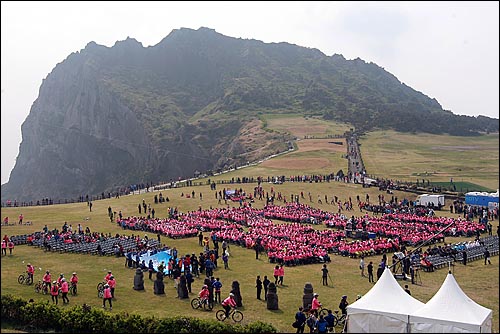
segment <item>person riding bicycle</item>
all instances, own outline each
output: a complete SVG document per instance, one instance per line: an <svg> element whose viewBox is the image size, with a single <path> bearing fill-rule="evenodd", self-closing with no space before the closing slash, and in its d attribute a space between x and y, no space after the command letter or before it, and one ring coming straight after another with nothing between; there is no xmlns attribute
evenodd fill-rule
<svg viewBox="0 0 500 334"><path fill-rule="evenodd" d="M33 283L34 274L35 270L33 266L29 263L28 262L26 271L28 275L28 276L31 280Z"/></svg>
<svg viewBox="0 0 500 334"><path fill-rule="evenodd" d="M349 304L347 300L347 296L345 295L343 295L341 300L339 304L339 308L341 311L343 315L347 315L347 308L348 304Z"/></svg>
<svg viewBox="0 0 500 334"><path fill-rule="evenodd" d="M203 304L204 303L208 303L209 293L208 287L207 285L203 285L202 289L199 293L200 302Z"/></svg>
<svg viewBox="0 0 500 334"><path fill-rule="evenodd" d="M74 292L76 295L77 289L78 280L79 280L76 272L73 272L72 275L71 280L70 278L71 286L74 287Z"/></svg>
<svg viewBox="0 0 500 334"><path fill-rule="evenodd" d="M229 314L232 306L234 309L236 306L236 302L234 298L234 294L232 293L229 294L229 295L221 304L225 310L226 319L228 316L229 318Z"/></svg>
<svg viewBox="0 0 500 334"><path fill-rule="evenodd" d="M49 271L47 270L43 277L43 282L49 291L50 291L51 285L51 275Z"/></svg>
<svg viewBox="0 0 500 334"><path fill-rule="evenodd" d="M315 313L317 316L317 313L319 309L322 305L319 301L318 298L319 295L316 293L314 293L310 310L310 313Z"/></svg>

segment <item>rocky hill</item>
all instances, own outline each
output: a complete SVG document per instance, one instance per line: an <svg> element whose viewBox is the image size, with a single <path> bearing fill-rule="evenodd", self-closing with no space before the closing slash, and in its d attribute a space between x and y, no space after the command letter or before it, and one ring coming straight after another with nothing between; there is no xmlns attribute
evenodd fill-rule
<svg viewBox="0 0 500 334"><path fill-rule="evenodd" d="M485 117L458 116L444 110L437 101L403 84L394 76L375 64L358 59L348 61L341 55L326 56L318 50L284 43L271 43L227 37L207 28L183 29L173 31L158 44L147 48L131 37L109 48L92 42L57 65L42 83L39 94L22 126L22 140L20 152L8 183L2 186L2 199L30 200L44 198L61 199L116 190L117 187L139 182L156 182L192 176L195 171L215 170L252 161L287 149L290 138L263 130L257 114L264 112L295 112L348 122L361 132L377 128L390 128L401 131L475 135L481 132L498 132L498 120Z"/></svg>

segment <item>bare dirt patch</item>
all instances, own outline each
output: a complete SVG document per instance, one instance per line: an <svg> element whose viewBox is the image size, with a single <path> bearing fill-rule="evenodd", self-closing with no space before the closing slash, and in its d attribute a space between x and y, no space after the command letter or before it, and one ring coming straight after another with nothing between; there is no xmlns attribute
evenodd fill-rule
<svg viewBox="0 0 500 334"><path fill-rule="evenodd" d="M331 165L327 158L294 158L292 156L288 158L274 159L267 160L260 165L262 166L272 168L276 168L294 170L298 170L310 168L327 168Z"/></svg>
<svg viewBox="0 0 500 334"><path fill-rule="evenodd" d="M310 139L297 141L298 148L298 152L304 152L309 151L320 150L330 152L337 152L346 153L347 151L345 139L336 139L335 142L342 142L342 145L332 143L330 139Z"/></svg>

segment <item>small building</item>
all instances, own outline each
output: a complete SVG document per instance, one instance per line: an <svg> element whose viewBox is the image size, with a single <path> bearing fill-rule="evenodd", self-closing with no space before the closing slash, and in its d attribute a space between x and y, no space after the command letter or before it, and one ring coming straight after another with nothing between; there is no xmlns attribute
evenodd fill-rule
<svg viewBox="0 0 500 334"><path fill-rule="evenodd" d="M487 207L491 208L494 207L498 207L499 201L499 189L495 193L479 192L470 192L465 194L465 204L475 206Z"/></svg>

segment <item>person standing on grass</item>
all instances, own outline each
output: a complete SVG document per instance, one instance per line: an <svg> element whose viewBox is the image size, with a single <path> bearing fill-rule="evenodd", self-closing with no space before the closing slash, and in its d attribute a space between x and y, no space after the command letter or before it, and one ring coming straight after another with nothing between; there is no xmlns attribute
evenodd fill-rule
<svg viewBox="0 0 500 334"><path fill-rule="evenodd" d="M221 292L222 284L219 277L218 278L217 276L216 281L215 280L212 284L214 291L215 303L221 303Z"/></svg>
<svg viewBox="0 0 500 334"><path fill-rule="evenodd" d="M229 269L228 264L228 258L229 258L226 251L225 253L224 251L222 258L224 265L224 269L226 269L224 270Z"/></svg>
<svg viewBox="0 0 500 334"><path fill-rule="evenodd" d="M70 279L71 286L75 287L74 288L75 295L77 292L77 287L79 279L76 272L74 272L73 271L72 276Z"/></svg>
<svg viewBox="0 0 500 334"><path fill-rule="evenodd" d="M270 283L270 281L267 276L264 276L263 284L264 292L264 298L265 296L264 300L267 301L267 297L268 287Z"/></svg>
<svg viewBox="0 0 500 334"><path fill-rule="evenodd" d="M63 304L69 303L69 299L67 295L68 295L69 289L69 285L65 278L64 277L61 281L61 288L62 298Z"/></svg>
<svg viewBox="0 0 500 334"><path fill-rule="evenodd" d="M109 278L109 280L107 282L108 286L109 286L112 298L115 299L115 293L114 295L116 284L116 282L113 275L112 274Z"/></svg>
<svg viewBox="0 0 500 334"><path fill-rule="evenodd" d="M4 240L3 239L1 245L2 251L2 255L7 255L7 242Z"/></svg>
<svg viewBox="0 0 500 334"><path fill-rule="evenodd" d="M256 279L257 298L259 300L261 300L261 293L263 284L261 280L260 275L258 275Z"/></svg>
<svg viewBox="0 0 500 334"><path fill-rule="evenodd" d="M281 264L279 270L279 276L278 283L282 286L283 286L284 274L284 268L283 264Z"/></svg>
<svg viewBox="0 0 500 334"><path fill-rule="evenodd" d="M275 282L274 282L276 286L278 284L279 272L279 265L276 265L274 269L273 275L275 279Z"/></svg>
<svg viewBox="0 0 500 334"><path fill-rule="evenodd" d="M53 303L58 304L59 286L57 285L57 281L53 281L52 284L52 288L51 286L50 292L52 300Z"/></svg>
<svg viewBox="0 0 500 334"><path fill-rule="evenodd" d="M112 310L112 296L110 286L107 284L104 285L103 302L103 307L105 310L106 306L106 301L108 301L109 302L110 310Z"/></svg>
<svg viewBox="0 0 500 334"><path fill-rule="evenodd" d="M364 277L366 277L364 273L365 266L364 257L365 256L361 256L360 258L360 262L359 267L361 272L361 276Z"/></svg>
<svg viewBox="0 0 500 334"><path fill-rule="evenodd" d="M295 314L296 325L297 330L296 333L304 333L304 329L306 322L307 319L306 316L303 311L303 307L299 307L299 311Z"/></svg>
<svg viewBox="0 0 500 334"><path fill-rule="evenodd" d="M485 248L484 255L484 265L486 265L488 261L488 264L491 264L490 256L490 252L489 252L488 248Z"/></svg>
<svg viewBox="0 0 500 334"><path fill-rule="evenodd" d="M321 269L322 273L322 284L325 286L329 285L328 284L328 272L327 265L325 264L323 264L323 268Z"/></svg>
<svg viewBox="0 0 500 334"><path fill-rule="evenodd" d="M370 261L367 267L368 273L369 282L374 283L373 268L373 263L374 262Z"/></svg>

